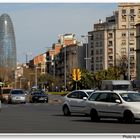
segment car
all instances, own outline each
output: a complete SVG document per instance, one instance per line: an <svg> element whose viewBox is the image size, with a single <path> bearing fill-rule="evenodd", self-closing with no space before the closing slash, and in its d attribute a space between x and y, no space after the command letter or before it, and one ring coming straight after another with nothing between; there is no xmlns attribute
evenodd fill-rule
<svg viewBox="0 0 140 140"><path fill-rule="evenodd" d="M37 102L41 102L48 103L48 94L47 94L42 90L33 90L35 91L31 91L29 97L29 102L32 103Z"/></svg>
<svg viewBox="0 0 140 140"><path fill-rule="evenodd" d="M11 87L3 87L1 88L0 99L2 103L7 103L8 101L8 99L10 92L13 88Z"/></svg>
<svg viewBox="0 0 140 140"><path fill-rule="evenodd" d="M70 116L72 112L73 113L83 113L83 109L85 106L85 102L84 98L86 98L95 90L90 89L88 90L75 90L71 92L64 96L64 102L62 106L62 110L64 115L66 116Z"/></svg>
<svg viewBox="0 0 140 140"><path fill-rule="evenodd" d="M8 97L8 103L26 103L26 92L22 89L12 89L10 92L10 93Z"/></svg>
<svg viewBox="0 0 140 140"><path fill-rule="evenodd" d="M140 119L140 93L135 91L121 91L117 90L119 91L96 91L91 94L85 102L86 105L85 106L84 113L90 116L92 122L93 121L99 121L101 117L102 118L115 118L119 120L119 121L123 121L127 123L134 123L136 119Z"/></svg>

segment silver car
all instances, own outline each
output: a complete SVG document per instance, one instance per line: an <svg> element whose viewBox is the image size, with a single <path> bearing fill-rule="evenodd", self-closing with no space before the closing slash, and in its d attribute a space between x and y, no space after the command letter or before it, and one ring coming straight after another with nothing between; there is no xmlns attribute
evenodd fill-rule
<svg viewBox="0 0 140 140"><path fill-rule="evenodd" d="M91 89L88 90L88 89L85 90L75 90L67 94L64 98L64 102L62 106L62 110L64 115L66 116L70 116L72 112L73 113L78 113L82 114L81 113L83 114L84 109L85 105L85 101L84 98L86 98L93 92L95 91Z"/></svg>
<svg viewBox="0 0 140 140"><path fill-rule="evenodd" d="M11 103L26 103L26 92L24 90L20 89L14 89L10 91L8 102Z"/></svg>

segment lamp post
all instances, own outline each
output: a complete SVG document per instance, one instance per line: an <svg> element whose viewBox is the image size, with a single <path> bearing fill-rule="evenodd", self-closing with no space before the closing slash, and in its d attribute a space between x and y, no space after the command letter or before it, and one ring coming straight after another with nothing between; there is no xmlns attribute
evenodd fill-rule
<svg viewBox="0 0 140 140"><path fill-rule="evenodd" d="M37 69L41 68L36 66L35 67L35 85L37 89L38 84L37 71Z"/></svg>
<svg viewBox="0 0 140 140"><path fill-rule="evenodd" d="M20 90L22 87L22 80L26 78L22 78L21 76L20 81Z"/></svg>
<svg viewBox="0 0 140 140"><path fill-rule="evenodd" d="M81 35L81 37L85 39L86 49L86 57L84 58L86 61L86 71L88 68L88 60L92 58L89 58L88 55L88 39L87 41L88 37L91 37L91 35Z"/></svg>

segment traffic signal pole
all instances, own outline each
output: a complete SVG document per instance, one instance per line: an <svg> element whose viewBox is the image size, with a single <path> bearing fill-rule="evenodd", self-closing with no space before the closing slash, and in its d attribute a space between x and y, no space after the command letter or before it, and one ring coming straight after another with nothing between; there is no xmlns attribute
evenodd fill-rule
<svg viewBox="0 0 140 140"><path fill-rule="evenodd" d="M80 69L76 68L74 70L73 68L72 75L73 79L76 83L76 91L77 89L77 82L81 80L81 73Z"/></svg>

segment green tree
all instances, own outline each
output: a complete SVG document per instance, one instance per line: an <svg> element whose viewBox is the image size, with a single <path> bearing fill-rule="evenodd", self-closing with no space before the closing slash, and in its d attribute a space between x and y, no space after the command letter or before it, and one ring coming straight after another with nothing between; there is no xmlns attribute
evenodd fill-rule
<svg viewBox="0 0 140 140"><path fill-rule="evenodd" d="M106 70L98 71L98 72L94 74L94 80L96 84L96 86L100 88L101 85L101 81L104 80L116 80L120 79L120 69L117 67L111 67Z"/></svg>

